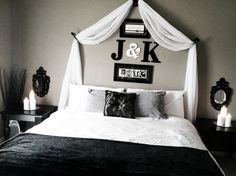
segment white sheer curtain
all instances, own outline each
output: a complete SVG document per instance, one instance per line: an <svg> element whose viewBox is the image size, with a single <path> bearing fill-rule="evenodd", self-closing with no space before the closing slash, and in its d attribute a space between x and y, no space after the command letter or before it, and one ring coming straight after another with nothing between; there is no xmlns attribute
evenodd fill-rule
<svg viewBox="0 0 236 176"><path fill-rule="evenodd" d="M132 6L133 2L132 0L128 0L128 1L116 9L93 25L77 34L76 37L79 41L80 43L88 45L94 45L98 44L102 42L108 38L115 32L116 32L127 16ZM81 61L78 42L74 39L72 45L65 73L64 79L62 85L58 109L62 109L66 107L68 104L69 93L69 89L70 83L80 85L83 83L82 78L82 70Z"/></svg>
<svg viewBox="0 0 236 176"><path fill-rule="evenodd" d="M179 51L189 49L187 67L186 71L185 84L184 92L185 91L184 97L185 103L185 113L186 117L191 121L195 121L197 108L198 94L198 88L197 65L197 57L196 46L192 41L179 31L170 24L142 0L139 0L139 11L142 18L146 27L150 33L153 39L160 45L164 47L173 51Z"/></svg>
<svg viewBox="0 0 236 176"><path fill-rule="evenodd" d="M150 33L152 37L157 43L166 48L174 51L178 51L182 50L189 49L187 66L185 82L185 107L186 117L191 121L195 121L197 107L198 87L197 72L196 47L194 43L183 34L172 26L149 6L142 0L139 0L139 11L145 25ZM103 18L93 25L76 35L80 43L88 45L94 45L98 44L102 42L111 36L120 26L128 14L132 6L133 2L132 0L128 0L128 1ZM59 103L59 109L65 108L68 104L69 86L70 83L81 85L83 81L82 80L82 75L81 60L79 50L79 46L78 42L74 39L72 46L65 75L62 86L60 98Z"/></svg>

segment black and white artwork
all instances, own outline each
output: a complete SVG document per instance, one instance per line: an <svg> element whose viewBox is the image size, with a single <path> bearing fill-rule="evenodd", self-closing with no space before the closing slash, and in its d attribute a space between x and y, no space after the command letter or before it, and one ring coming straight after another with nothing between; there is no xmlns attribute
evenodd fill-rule
<svg viewBox="0 0 236 176"><path fill-rule="evenodd" d="M140 19L126 19L122 24L120 28L120 37L138 38L150 38L150 34L146 28L142 20Z"/></svg>
<svg viewBox="0 0 236 176"><path fill-rule="evenodd" d="M115 63L114 70L114 81L134 82L141 83L152 83L153 73L153 66L151 65L144 65L126 64L121 64Z"/></svg>

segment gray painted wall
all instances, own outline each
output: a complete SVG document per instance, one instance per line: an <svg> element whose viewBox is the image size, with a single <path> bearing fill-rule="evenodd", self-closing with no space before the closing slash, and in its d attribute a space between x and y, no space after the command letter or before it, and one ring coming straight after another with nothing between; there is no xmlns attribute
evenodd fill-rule
<svg viewBox="0 0 236 176"><path fill-rule="evenodd" d="M32 76L40 65L44 67L51 78L50 92L45 98L38 98L38 102L55 105L58 103L60 90L72 41L71 31L78 32L91 25L126 1L124 0L42 0L38 1L34 0L12 0L13 15L12 50L13 63L18 63L26 68L28 77L25 92L26 95L31 87L31 82ZM202 40L198 45L199 94L199 98L198 115L203 117L212 118L216 118L217 112L211 106L209 100L209 95L210 89L220 77L224 77L229 81L232 88L236 89L236 63L235 59L236 51L236 26L235 22L236 14L236 0L164 0L146 0L147 3L174 26L190 38L198 37ZM115 40L120 38L116 32L108 41L96 46L84 46L81 50L84 57L83 63L84 67L84 83L89 84L122 87L132 87L152 89L183 89L186 64L186 51L182 52L172 52L160 47L156 48L156 53L162 62L161 64L155 64L155 70L153 84L141 84L113 82L113 70L115 61L110 58L110 54L117 50L117 44ZM236 121L236 97L234 94L229 110ZM132 60L125 57L119 62L141 64L140 60ZM142 39L127 39L126 46L131 42L135 42L142 47ZM132 18L140 17L136 9L131 14Z"/></svg>
<svg viewBox="0 0 236 176"><path fill-rule="evenodd" d="M9 0L0 0L0 67L3 68L8 69L9 66L11 62L11 4ZM4 110L2 109L4 108L1 93L0 95L0 111ZM2 130L0 130L0 143L1 141L1 136L3 136ZM0 129L2 129L2 122L0 119Z"/></svg>

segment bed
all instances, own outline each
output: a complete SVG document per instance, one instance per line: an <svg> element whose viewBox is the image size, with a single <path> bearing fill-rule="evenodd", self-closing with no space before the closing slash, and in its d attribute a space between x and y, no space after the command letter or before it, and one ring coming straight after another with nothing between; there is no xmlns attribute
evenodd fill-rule
<svg viewBox="0 0 236 176"><path fill-rule="evenodd" d="M190 121L182 118L181 102L182 98L178 98L179 95L184 95L180 92L170 92L159 94L154 94L165 99L164 111L157 115L154 111L146 108L141 108L136 112L138 106L142 105L144 97L146 106L149 101L158 101L153 96L153 91L142 92L135 90L128 90L129 93L122 93L123 89L106 91L101 97L97 96L105 90L93 91L87 87L82 89L78 95L78 87L74 87L77 93L73 92L73 85L71 91L69 107L54 113L45 121L29 130L10 139L0 145L0 175L14 176L41 175L55 175L60 176L89 175L139 175L174 176L193 176L197 175L206 176L220 176L224 174L219 166L202 142L196 130ZM113 93L116 95L128 95L131 100L134 93L140 95L135 99L134 110L135 118L124 118L112 116L110 111L99 112L103 106L109 109L111 104L107 103L106 99L113 100L106 94ZM105 105L98 103L105 95ZM145 116L135 116L141 113L149 113ZM80 107L72 106L79 103L83 102ZM165 113L168 117L161 117L161 113ZM84 94L93 95L93 99ZM143 100L137 104L138 100ZM128 113L128 117L133 116ZM81 100L76 99L80 96ZM81 95L86 96L82 98Z"/></svg>

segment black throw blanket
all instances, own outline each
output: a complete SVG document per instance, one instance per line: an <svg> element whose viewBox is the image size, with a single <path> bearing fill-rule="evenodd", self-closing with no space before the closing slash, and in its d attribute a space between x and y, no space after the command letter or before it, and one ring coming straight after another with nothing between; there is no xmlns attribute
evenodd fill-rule
<svg viewBox="0 0 236 176"><path fill-rule="evenodd" d="M60 137L23 133L8 141L0 146L0 176L107 176L191 176L221 176L223 175L207 151L183 147L176 147L156 146L106 140Z"/></svg>

